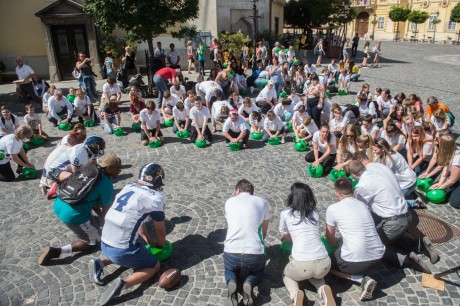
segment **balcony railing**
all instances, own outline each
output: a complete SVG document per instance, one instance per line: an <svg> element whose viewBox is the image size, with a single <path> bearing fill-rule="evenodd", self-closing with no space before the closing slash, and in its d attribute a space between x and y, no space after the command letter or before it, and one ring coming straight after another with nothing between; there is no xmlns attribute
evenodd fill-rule
<svg viewBox="0 0 460 306"><path fill-rule="evenodd" d="M362 8L372 9L375 8L376 3L376 0L352 0L351 3L351 7Z"/></svg>

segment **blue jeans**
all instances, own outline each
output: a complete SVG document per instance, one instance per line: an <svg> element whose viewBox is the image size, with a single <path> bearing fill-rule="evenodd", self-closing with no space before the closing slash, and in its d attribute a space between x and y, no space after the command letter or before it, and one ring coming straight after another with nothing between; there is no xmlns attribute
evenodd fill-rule
<svg viewBox="0 0 460 306"><path fill-rule="evenodd" d="M414 170L414 171L416 174L418 176L424 172L425 172L425 171L428 167L429 163L427 161L423 161L422 163L417 166Z"/></svg>
<svg viewBox="0 0 460 306"><path fill-rule="evenodd" d="M360 76L360 74L353 74L350 76L350 80L353 81L358 81L358 80Z"/></svg>
<svg viewBox="0 0 460 306"><path fill-rule="evenodd" d="M262 279L265 266L265 259L263 254L258 255L252 254L243 254L227 253L225 251L223 256L224 260L225 279L227 284L231 280L237 281L237 273L244 272L248 273L245 279L245 282L249 282L253 286L257 285Z"/></svg>
<svg viewBox="0 0 460 306"><path fill-rule="evenodd" d="M106 123L104 119L101 120L101 124L104 130L107 134L113 134L113 124L117 124L116 118L114 117L110 117L112 118L108 118L108 120L112 126Z"/></svg>
<svg viewBox="0 0 460 306"><path fill-rule="evenodd" d="M415 201L413 192L415 191L416 187L416 183L407 188L401 190L409 206L412 207L417 206L416 201Z"/></svg>
<svg viewBox="0 0 460 306"><path fill-rule="evenodd" d="M80 87L84 92L90 99L92 103L96 102L98 97L98 95L96 89L96 84L93 76L82 76L80 80Z"/></svg>
<svg viewBox="0 0 460 306"><path fill-rule="evenodd" d="M153 82L158 89L159 93L158 96L158 103L157 107L159 108L162 104L163 96L165 91L169 91L169 89L166 82L162 77L158 75L154 75L153 80Z"/></svg>

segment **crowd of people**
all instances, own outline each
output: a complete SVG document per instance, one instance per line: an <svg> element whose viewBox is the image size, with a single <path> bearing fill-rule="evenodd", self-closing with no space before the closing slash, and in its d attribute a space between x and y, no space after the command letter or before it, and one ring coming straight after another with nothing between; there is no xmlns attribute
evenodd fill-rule
<svg viewBox="0 0 460 306"><path fill-rule="evenodd" d="M187 131L191 142L202 141L213 142L213 136L220 129L227 143L238 144L244 149L251 146L250 134L261 133L263 143L276 138L283 144L289 141L304 142L311 147L304 160L313 167L322 167L325 175L335 170L344 171L358 181L354 191L351 178L345 177L335 180L334 191L338 201L326 209L326 227L321 231L317 200L309 184L297 182L291 186L285 209L280 214L279 233L285 242L292 244L292 254L284 272L283 280L295 305L302 305L304 294L299 288L299 281L310 280L326 305L334 305L333 289L323 281L328 272L361 285L360 300L371 300L377 284L368 274L379 262L384 261L398 268L410 267L426 273L432 272L419 255L424 253L434 265L440 258L427 236L415 240L407 234L414 227L410 209L424 208L427 202L416 190L416 178L432 178L435 182L431 188L444 190L451 207L460 208L460 148L451 129L456 119L450 108L431 95L424 104L416 94L398 93L393 97L389 88L372 87L364 82L356 96L349 95L350 103L345 105L333 104L330 97L339 90L347 94L352 81L360 79L361 71L354 61L355 51L348 52L354 41L345 43L343 58L337 65L334 59L321 70L322 58L314 65L278 43L273 47L272 58L267 58L262 41L256 51L256 67L247 78L249 54L247 45L243 46L241 61L232 56L222 58L218 40L213 43L215 71L205 81L204 68L200 63L199 75L193 87L182 81L178 55L170 58L168 67L157 70L152 79L159 92L157 101L143 98L136 86L131 86L129 92L129 119L124 128L140 126L140 145L169 142L161 130L171 121L173 133ZM134 273L125 279L115 278L101 297L101 304L107 303L126 289L151 278L161 269L158 261L137 239L139 235L146 243L160 248L165 245L165 197L161 192L165 174L161 165L149 163L140 169L138 180L125 186L112 201L113 184L111 180L120 174L122 163L117 156L103 154L106 147L104 137L87 135L87 126L99 123L106 134L112 134L122 126L121 107L122 92L113 75L117 68L108 58L105 62L108 78L99 97L92 69L95 61L80 53L75 67L80 73L79 89L71 88L67 96L58 88L36 78L33 71L18 58L19 75L33 80L32 92L26 83L18 85L19 94L41 97L41 106L54 127L78 121L47 157L40 181L40 188L49 199L54 198L54 213L77 238L73 243L59 247L48 246L39 258L39 264L46 264L64 254L92 249L100 240L104 257L92 259L88 264L92 281L101 286L103 268L112 263L134 269ZM264 246L270 215L269 201L254 195L254 187L247 179L236 183L235 194L224 205L228 227L224 250L225 281L228 287L228 305L238 305L237 276L242 269L248 272L243 284L243 304L253 304L253 288L262 280L265 263ZM7 104L1 107L0 134L0 181L15 181L11 160L18 165L16 172L21 175L24 168L34 168L22 143L34 137L48 139L39 114L32 103L25 105L23 124ZM92 166L98 168L98 180L78 205L73 205L59 192L63 182ZM194 70L195 54L190 43L187 50L189 71ZM329 255L319 235L324 231L328 245L339 248ZM135 55L127 47L124 61L135 64ZM156 236L155 242L149 235L146 226L151 220ZM318 57L324 56L320 38L316 47ZM381 42L377 42L374 62L377 66ZM256 91L257 95L254 100L247 95ZM203 60L199 46L198 62ZM370 52L367 42L363 53ZM97 157L104 157L98 166ZM93 104L100 100L98 110ZM103 223L102 236L98 232Z"/></svg>

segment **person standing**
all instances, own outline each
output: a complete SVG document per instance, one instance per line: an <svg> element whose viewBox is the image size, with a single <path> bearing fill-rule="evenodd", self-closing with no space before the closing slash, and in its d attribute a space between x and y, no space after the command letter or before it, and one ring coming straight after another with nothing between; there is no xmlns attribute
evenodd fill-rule
<svg viewBox="0 0 460 306"><path fill-rule="evenodd" d="M22 102L26 102L25 100L29 98L39 101L37 96L34 91L31 77L35 74L34 70L29 66L25 64L23 58L17 56L16 61L17 66L15 70L19 80L24 80L21 83L16 85L16 91L19 96Z"/></svg>
<svg viewBox="0 0 460 306"><path fill-rule="evenodd" d="M168 66L171 68L176 69L180 69L180 64L179 66L180 58L179 54L177 50L175 50L175 45L171 43L170 46L170 50L168 53L167 58Z"/></svg>
<svg viewBox="0 0 460 306"><path fill-rule="evenodd" d="M243 305L253 305L252 289L261 281L265 267L264 246L264 240L267 234L270 215L269 208L269 204L267 200L254 195L254 187L247 179L242 179L236 184L235 191L235 195L226 201L225 206L225 216L228 226L226 238L224 245L224 260L225 278L228 289L228 293L227 304L234 306L238 305L237 284L237 276L243 269L247 274L243 286Z"/></svg>
<svg viewBox="0 0 460 306"><path fill-rule="evenodd" d="M307 280L316 288L318 293L326 306L336 306L332 293L331 288L324 283L324 278L329 272L331 265L331 261L323 244L320 239L319 222L319 214L317 208L317 201L310 187L304 183L296 182L291 187L288 197L286 207L280 214L280 220L279 229L283 239L293 245L289 263L285 266L283 281L295 306L299 305L303 305L304 292L300 290L298 282Z"/></svg>
<svg viewBox="0 0 460 306"><path fill-rule="evenodd" d="M105 257L91 259L88 264L90 279L99 286L104 284L100 278L104 267L113 263L125 268L133 269L135 271L123 280L119 276L109 283L107 290L103 292L100 298L100 304L104 305L114 298L120 295L123 289L126 289L151 279L160 270L160 262L148 249L137 240L139 236L152 247L163 248L166 242L165 211L166 199L161 191L165 174L163 168L158 164L150 163L143 166L140 170L137 182L128 184L120 191L106 215L101 237L101 249ZM149 233L147 226L154 231L156 240L153 240Z"/></svg>
<svg viewBox="0 0 460 306"><path fill-rule="evenodd" d="M326 215L326 237L329 244L333 247L337 246L340 241L343 243L331 256L332 265L331 269L331 273L339 277L351 280L361 285L362 291L360 295L360 301L370 300L377 285L376 281L364 275L369 271L381 260L385 252L385 248L377 232L370 212L366 205L353 197L352 181L346 177L337 179L334 185L335 190L335 194L339 202L331 205L327 208ZM341 238L335 237L336 229L340 232Z"/></svg>
<svg viewBox="0 0 460 306"><path fill-rule="evenodd" d="M179 81L178 75L178 71L180 72L180 70L177 71L176 70L172 68L167 67L161 69L157 71L153 77L153 82L157 88L159 93L158 92L158 97L157 104L162 106L164 92L169 91L169 87L167 83L172 84L177 81Z"/></svg>
<svg viewBox="0 0 460 306"><path fill-rule="evenodd" d="M188 67L188 71L189 75L191 72L192 67L194 71L196 71L195 58L193 52L193 41L189 40L187 43L187 53Z"/></svg>
<svg viewBox="0 0 460 306"><path fill-rule="evenodd" d="M130 75L134 75L137 74L137 70L136 66L137 60L135 53L131 51L131 47L127 46L125 48L125 53L123 57L122 58L122 62L124 63L123 68L128 80Z"/></svg>
<svg viewBox="0 0 460 306"><path fill-rule="evenodd" d="M79 70L81 75L79 79L80 84L80 88L84 91L86 95L90 97L92 103L96 103L98 96L96 89L96 83L94 79L94 73L92 69L95 63L93 58L87 58L84 52L78 52L78 58L75 68Z"/></svg>
<svg viewBox="0 0 460 306"><path fill-rule="evenodd" d="M352 46L351 51L353 59L354 58L356 57L358 47L360 38L359 37L357 32L356 31L355 35L352 40Z"/></svg>

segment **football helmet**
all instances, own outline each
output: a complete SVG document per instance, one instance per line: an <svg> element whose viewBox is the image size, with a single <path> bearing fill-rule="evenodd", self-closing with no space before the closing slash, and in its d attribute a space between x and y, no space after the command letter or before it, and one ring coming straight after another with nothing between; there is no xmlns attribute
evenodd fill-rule
<svg viewBox="0 0 460 306"><path fill-rule="evenodd" d="M94 155L98 157L104 155L105 146L105 142L103 138L96 136L92 135L94 136L89 136L85 141L85 147Z"/></svg>
<svg viewBox="0 0 460 306"><path fill-rule="evenodd" d="M153 189L157 190L161 190L163 185L163 180L165 177L165 173L162 167L158 164L152 163L148 163L141 168L139 172L139 179L138 177L139 182L148 186Z"/></svg>

